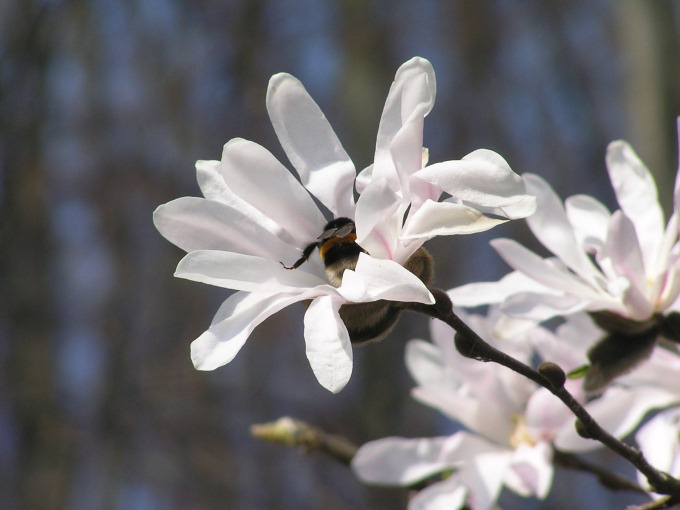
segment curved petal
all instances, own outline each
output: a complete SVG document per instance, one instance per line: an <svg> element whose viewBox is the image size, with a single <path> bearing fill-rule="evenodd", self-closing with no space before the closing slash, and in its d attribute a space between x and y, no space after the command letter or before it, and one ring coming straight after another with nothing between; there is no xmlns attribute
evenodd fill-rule
<svg viewBox="0 0 680 510"><path fill-rule="evenodd" d="M415 213L409 216L402 232L401 239L429 238L440 235L452 235L476 233L488 230L499 224L503 223L508 220L490 218L473 208L468 206L447 201L443 202L437 202L428 199Z"/></svg>
<svg viewBox="0 0 680 510"><path fill-rule="evenodd" d="M297 79L287 73L278 73L270 79L266 100L267 108L271 121L281 144L289 159L299 174L302 184L316 197L337 217L354 217L354 202L353 189L356 172L353 164L321 110Z"/></svg>
<svg viewBox="0 0 680 510"><path fill-rule="evenodd" d="M536 213L527 218L527 223L534 234L543 245L556 255L570 268L592 285L597 285L596 282L599 272L580 247L572 228L567 218L565 210L559 198L548 184L539 176L525 173L523 177L526 184L528 192L536 196L538 200L538 207Z"/></svg>
<svg viewBox="0 0 680 510"><path fill-rule="evenodd" d="M258 144L237 137L225 144L222 157L222 170L224 178L233 192L270 218L274 219L290 236L298 246L303 247L314 241L321 232L327 221L309 194L285 167L266 149Z"/></svg>
<svg viewBox="0 0 680 510"><path fill-rule="evenodd" d="M606 156L606 161L610 179L622 210L632 222L639 238L646 266L651 265L662 240L665 225L662 211L659 203L656 185L649 171L628 143L621 141L616 141L609 144Z"/></svg>
<svg viewBox="0 0 680 510"><path fill-rule="evenodd" d="M367 301L386 300L404 302L416 302L428 304L433 304L435 300L425 285L418 277L396 262L385 259L380 259L361 253L354 270L345 270L341 286L337 290L340 295L349 300L359 302Z"/></svg>
<svg viewBox="0 0 680 510"><path fill-rule="evenodd" d="M196 250L189 253L181 260L176 269L175 276L212 285L239 290L270 293L287 292L301 292L327 283L316 276L301 270L287 270L279 262L258 257L216 250Z"/></svg>
<svg viewBox="0 0 680 510"><path fill-rule="evenodd" d="M153 220L156 227L165 238L187 252L195 250L221 250L283 260L294 259L299 255L297 250L277 237L264 225L258 223L256 218L231 205L221 202L195 197L183 197L161 205L154 211Z"/></svg>
<svg viewBox="0 0 680 510"><path fill-rule="evenodd" d="M393 191L408 190L408 176L422 167L422 127L423 119L431 111L436 95L436 78L430 62L420 57L414 57L405 63L398 69L384 106L377 135L373 174L377 178L384 178L388 180L389 186Z"/></svg>
<svg viewBox="0 0 680 510"><path fill-rule="evenodd" d="M348 332L338 313L343 301L327 296L321 296L312 301L304 317L304 332L306 344L306 353L312 369L320 384L329 391L337 393L346 385L351 376L353 361L353 354Z"/></svg>
<svg viewBox="0 0 680 510"><path fill-rule="evenodd" d="M680 443L678 439L680 435L680 408L674 407L660 413L644 425L636 434L635 438L647 460L656 468L677 478L680 474Z"/></svg>
<svg viewBox="0 0 680 510"><path fill-rule="evenodd" d="M283 295L255 294L239 292L229 297L223 304L216 315L215 320L208 330L191 343L191 359L196 369L208 371L213 370L228 363L234 358L256 326L281 309L298 300L299 296Z"/></svg>
<svg viewBox="0 0 680 510"><path fill-rule="evenodd" d="M506 213L506 217L510 219L523 218L532 214L536 208L535 198L528 195L523 179L512 170L504 159L498 154L492 151L484 149L479 149L467 155L460 160L454 160L430 165L417 172L414 176L436 186L456 198L470 204L484 207L500 209Z"/></svg>
<svg viewBox="0 0 680 510"><path fill-rule="evenodd" d="M584 250L597 252L601 249L605 242L607 235L607 231L611 215L608 209L602 203L590 196L586 195L574 195L565 200L566 215L573 228L580 245Z"/></svg>

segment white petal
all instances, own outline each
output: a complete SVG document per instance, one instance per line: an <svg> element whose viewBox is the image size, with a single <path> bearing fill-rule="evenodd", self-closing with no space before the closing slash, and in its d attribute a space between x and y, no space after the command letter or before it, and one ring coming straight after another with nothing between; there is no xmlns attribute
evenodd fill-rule
<svg viewBox="0 0 680 510"><path fill-rule="evenodd" d="M205 198L216 200L220 200L223 195L232 193L228 187L221 172L221 162L213 160L200 160L196 162L197 180L199 187Z"/></svg>
<svg viewBox="0 0 680 510"><path fill-rule="evenodd" d="M565 206L567 217L573 228L580 245L587 251L599 251L604 244L611 215L607 208L602 203L588 195L574 195L565 200Z"/></svg>
<svg viewBox="0 0 680 510"><path fill-rule="evenodd" d="M635 436L640 448L648 461L656 468L676 478L680 474L680 445L679 438L680 434L679 419L680 408L675 407L660 413L644 425Z"/></svg>
<svg viewBox="0 0 680 510"><path fill-rule="evenodd" d="M533 213L536 207L534 198L527 195L525 185L521 177L513 172L505 160L495 152L484 149L479 149L465 156L462 160L442 162L428 166L418 172L413 176L435 185L450 194L455 198L474 205L502 210L507 218L512 219L525 217Z"/></svg>
<svg viewBox="0 0 680 510"><path fill-rule="evenodd" d="M663 213L659 204L656 185L649 171L627 142L616 141L609 144L606 157L608 172L618 200L622 210L634 225L643 251L646 266L653 264L655 255L663 236L664 226Z"/></svg>
<svg viewBox="0 0 680 510"><path fill-rule="evenodd" d="M428 199L414 214L409 216L400 239L430 238L439 235L446 235L467 234L481 232L488 230L499 224L503 223L507 220L490 218L485 216L477 210L468 206L451 202L437 202Z"/></svg>
<svg viewBox="0 0 680 510"><path fill-rule="evenodd" d="M230 205L221 202L194 197L183 197L161 205L154 211L153 220L156 227L165 238L187 252L195 250L223 250L270 258L288 259L299 255L296 249L285 243L253 217Z"/></svg>
<svg viewBox="0 0 680 510"><path fill-rule="evenodd" d="M463 285L450 290L447 293L455 305L466 307L474 307L486 304L501 303L511 295L522 292L546 292L550 289L530 278L519 271L513 271L502 278L497 282L482 282Z"/></svg>
<svg viewBox="0 0 680 510"><path fill-rule="evenodd" d="M274 128L281 144L289 159L299 174L302 184L316 197L337 217L353 217L354 207L353 187L356 172L353 164L321 110L297 79L285 73L278 73L270 79L267 95L267 109Z"/></svg>
<svg viewBox="0 0 680 510"><path fill-rule="evenodd" d="M300 292L327 283L316 276L301 270L287 270L279 262L258 257L229 252L214 250L196 250L189 253L181 260L176 269L175 276L212 285L239 290L271 293L284 292Z"/></svg>
<svg viewBox="0 0 680 510"><path fill-rule="evenodd" d="M433 106L436 93L436 81L433 68L427 60L415 57L402 65L397 72L386 101L381 118L377 136L373 175L377 178L387 178L391 189L395 191L408 187L408 176L422 166L422 122Z"/></svg>
<svg viewBox="0 0 680 510"><path fill-rule="evenodd" d="M434 298L425 285L419 278L399 264L393 261L385 259L379 259L363 253L359 255L355 270L345 270L341 287L337 289L338 293L347 299L353 301L373 301L382 299L394 301L409 302L416 302L428 304L434 304ZM355 291L361 290L361 294Z"/></svg>
<svg viewBox="0 0 680 510"><path fill-rule="evenodd" d="M596 292L574 274L552 264L547 260L542 258L515 241L510 239L500 238L491 240L490 244L509 265L545 286L552 289L586 297L590 297Z"/></svg>
<svg viewBox="0 0 680 510"><path fill-rule="evenodd" d="M457 475L454 474L441 481L431 484L420 490L409 500L408 510L457 510L463 508L467 508L465 505L470 491L467 486L462 483Z"/></svg>
<svg viewBox="0 0 680 510"><path fill-rule="evenodd" d="M418 385L423 386L437 383L446 378L446 373L441 350L435 345L429 342L418 340L412 340L407 343L405 354L405 359L408 370ZM453 340L453 332L450 339Z"/></svg>
<svg viewBox="0 0 680 510"><path fill-rule="evenodd" d="M273 219L288 232L298 245L303 247L315 240L322 230L327 221L309 194L293 176L270 152L260 145L237 137L225 144L222 157L222 170L224 178L233 192L267 216Z"/></svg>
<svg viewBox="0 0 680 510"><path fill-rule="evenodd" d="M588 300L577 296L567 295L560 296L540 293L524 292L509 297L501 306L501 310L509 315L516 316L541 322L556 316L567 315L587 309L590 304ZM503 337L503 332L499 331L497 334Z"/></svg>
<svg viewBox="0 0 680 510"><path fill-rule="evenodd" d="M650 317L653 310L653 305L649 300L648 294L649 290L641 251L636 232L632 223L621 211L616 211L612 216L606 242L600 255L600 259L603 264L610 264L616 274L625 277L630 284L624 294L624 303L628 310L628 315L635 320L644 320Z"/></svg>
<svg viewBox="0 0 680 510"><path fill-rule="evenodd" d="M198 370L213 370L230 362L237 354L255 327L267 318L281 309L298 300L295 296L259 294L253 294L242 292L238 292L227 299L221 307L216 316L216 320L205 333L191 343L191 358L194 365Z"/></svg>
<svg viewBox="0 0 680 510"><path fill-rule="evenodd" d="M402 226L404 213L409 204L403 200L390 188L386 179L373 179L358 199L356 209L356 217L357 243L375 257L387 259L393 259L397 246L398 236Z"/></svg>
<svg viewBox="0 0 680 510"><path fill-rule="evenodd" d="M360 447L352 461L352 468L357 476L363 481L374 484L397 485L409 485L453 466L442 453L446 444L457 440L450 437L440 437L416 439L408 439L393 437L389 437L366 443Z"/></svg>
<svg viewBox="0 0 680 510"><path fill-rule="evenodd" d="M521 444L515 451L512 457L511 467L505 480L506 485L512 490L525 497L534 496L541 499L545 498L550 490L553 478L552 450L548 442L540 442L535 445Z"/></svg>
<svg viewBox="0 0 680 510"><path fill-rule="evenodd" d="M331 392L336 393L343 389L349 380L352 372L353 354L348 332L338 313L343 301L335 299L330 296L321 296L312 301L304 317L304 332L306 344L306 353L312 369L320 384Z"/></svg>
<svg viewBox="0 0 680 510"><path fill-rule="evenodd" d="M595 285L599 272L580 247L570 223L567 218L565 210L559 198L548 184L539 176L525 173L524 178L528 192L536 196L538 200L537 212L528 218L527 222L533 233L543 245L556 255L571 269L581 276L592 285Z"/></svg>

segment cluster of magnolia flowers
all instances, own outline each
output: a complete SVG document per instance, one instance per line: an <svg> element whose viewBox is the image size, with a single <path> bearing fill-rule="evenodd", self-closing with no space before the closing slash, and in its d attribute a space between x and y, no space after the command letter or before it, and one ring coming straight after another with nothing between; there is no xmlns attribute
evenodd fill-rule
<svg viewBox="0 0 680 510"><path fill-rule="evenodd" d="M435 74L428 60L413 58L399 68L388 95L379 126L373 164L358 173L320 109L297 79L283 72L270 79L266 102L270 119L297 178L264 147L243 139L231 139L224 147L221 161L199 161L195 169L204 198L183 197L158 207L153 220L163 236L187 252L175 276L236 290L219 308L209 329L191 343L191 358L197 369L211 370L231 362L256 326L289 304L305 302L304 335L308 360L321 386L338 393L352 376L352 344L386 336L402 310L436 303L430 285L433 264L422 245L434 236L477 233L509 220L526 218L535 236L556 256L543 259L510 239L497 239L491 244L515 271L498 282L470 284L447 292L457 307L490 306L484 318L456 310L480 335L501 350L529 364L538 356L582 377L567 381L568 389L604 428L619 438L631 433L650 410L665 408L636 433L639 446L656 467L674 476L680 475L679 432L680 364L677 347L680 250L676 212L665 226L653 178L626 142L613 142L607 152L607 166L621 209L613 213L594 198L579 194L563 204L546 182L536 175L517 175L499 154L482 148L460 159L430 164L423 143L423 121L434 105ZM551 487L555 452L582 452L600 445L575 433L573 414L544 388L509 370L462 357L455 351L451 327L434 320L431 341L414 340L407 346L406 363L417 384L412 396L461 424L466 429L447 437L419 439L386 438L360 447L351 465L364 482L409 486L444 473L438 482L429 483L412 498L409 508L492 508L503 486L523 496L546 497ZM540 325L544 320L564 316L564 324L552 332ZM680 193L676 185L674 206L680 212Z"/></svg>

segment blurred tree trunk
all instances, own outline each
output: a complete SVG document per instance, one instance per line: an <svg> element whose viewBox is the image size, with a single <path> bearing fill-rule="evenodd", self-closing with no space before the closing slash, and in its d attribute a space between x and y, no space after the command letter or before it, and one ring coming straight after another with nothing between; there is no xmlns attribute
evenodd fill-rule
<svg viewBox="0 0 680 510"><path fill-rule="evenodd" d="M66 426L58 404L54 379L53 335L54 320L50 297L51 242L50 219L48 214L46 180L40 149L46 104L46 70L50 56L45 19L47 9L44 2L14 2L6 7L6 12L15 11L15 21L1 37L7 50L0 111L0 125L4 194L0 207L2 226L2 249L0 253L0 279L2 311L4 325L2 384L5 388L2 400L8 403L11 412L6 419L15 421L17 437L13 472L3 476L0 503L1 508L30 508L53 509L62 508L70 486L73 437Z"/></svg>
<svg viewBox="0 0 680 510"><path fill-rule="evenodd" d="M655 177L660 194L659 198L667 212L672 210L672 195L665 190L672 190L678 161L676 149L677 139L676 116L680 114L680 44L677 27L677 14L678 4L672 0L658 0L652 3L636 0L624 0L618 3L617 32L624 61L627 120L631 130L629 141Z"/></svg>

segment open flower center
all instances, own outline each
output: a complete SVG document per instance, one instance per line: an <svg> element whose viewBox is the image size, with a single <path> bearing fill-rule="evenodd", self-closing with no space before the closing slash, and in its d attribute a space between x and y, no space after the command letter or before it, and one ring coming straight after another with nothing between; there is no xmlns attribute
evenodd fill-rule
<svg viewBox="0 0 680 510"><path fill-rule="evenodd" d="M514 427L509 437L509 441L513 448L517 448L522 444L527 444L533 447L536 443L536 440L530 434L526 426L526 420L524 415L513 415L512 420L514 424Z"/></svg>

